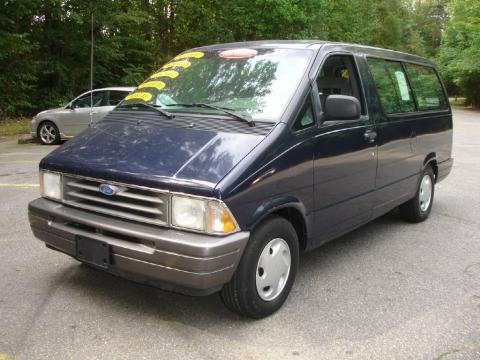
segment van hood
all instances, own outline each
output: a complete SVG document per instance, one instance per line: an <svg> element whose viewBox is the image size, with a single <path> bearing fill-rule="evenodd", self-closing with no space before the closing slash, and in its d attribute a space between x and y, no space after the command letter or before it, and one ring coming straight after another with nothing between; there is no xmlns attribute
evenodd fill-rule
<svg viewBox="0 0 480 360"><path fill-rule="evenodd" d="M203 130L192 128L164 127L160 119L155 123L144 123L116 121L102 121L87 129L79 135L51 153L41 161L39 168L82 176L157 188L164 188L174 191L183 191L187 189L202 189L212 191L217 183L257 145L264 139L265 135L224 132L216 130Z"/></svg>

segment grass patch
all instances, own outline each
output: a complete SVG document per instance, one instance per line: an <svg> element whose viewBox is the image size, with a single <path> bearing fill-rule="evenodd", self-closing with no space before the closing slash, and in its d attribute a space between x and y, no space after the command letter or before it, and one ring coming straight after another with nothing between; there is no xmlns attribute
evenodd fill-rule
<svg viewBox="0 0 480 360"><path fill-rule="evenodd" d="M455 108L459 108L472 110L479 111L480 109L480 107L473 107L472 105L468 104L466 104L466 98L462 97L455 98L451 97L453 98L449 98L450 105Z"/></svg>
<svg viewBox="0 0 480 360"><path fill-rule="evenodd" d="M14 356L11 356L6 354L0 353L0 360L13 360L15 359Z"/></svg>
<svg viewBox="0 0 480 360"><path fill-rule="evenodd" d="M29 118L0 118L0 136L10 136L22 134L30 134L30 129L29 125L31 119Z"/></svg>
<svg viewBox="0 0 480 360"><path fill-rule="evenodd" d="M466 99L463 97L456 97L458 98L451 97L453 98L449 98L450 105L453 107L463 107L467 106L465 104Z"/></svg>
<svg viewBox="0 0 480 360"><path fill-rule="evenodd" d="M445 352L434 358L434 360L440 360L444 359L449 356L455 353L457 353L461 351L462 350L457 349L453 349Z"/></svg>

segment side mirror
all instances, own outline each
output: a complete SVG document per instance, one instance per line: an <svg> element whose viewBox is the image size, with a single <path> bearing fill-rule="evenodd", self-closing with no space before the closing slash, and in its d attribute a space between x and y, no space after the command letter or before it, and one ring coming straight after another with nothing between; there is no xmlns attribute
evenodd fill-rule
<svg viewBox="0 0 480 360"><path fill-rule="evenodd" d="M351 96L341 95L329 95L325 101L324 117L324 121L332 121L351 120L355 120L360 118L361 112L361 107L360 103L357 98Z"/></svg>
<svg viewBox="0 0 480 360"><path fill-rule="evenodd" d="M68 103L65 107L66 109L73 110L73 103Z"/></svg>

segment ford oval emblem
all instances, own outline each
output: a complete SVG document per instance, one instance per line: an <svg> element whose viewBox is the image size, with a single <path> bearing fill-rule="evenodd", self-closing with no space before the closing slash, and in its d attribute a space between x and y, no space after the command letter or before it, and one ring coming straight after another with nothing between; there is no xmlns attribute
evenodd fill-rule
<svg viewBox="0 0 480 360"><path fill-rule="evenodd" d="M115 186L107 184L101 184L99 187L99 191L103 194L109 196L115 195L118 191L118 188Z"/></svg>

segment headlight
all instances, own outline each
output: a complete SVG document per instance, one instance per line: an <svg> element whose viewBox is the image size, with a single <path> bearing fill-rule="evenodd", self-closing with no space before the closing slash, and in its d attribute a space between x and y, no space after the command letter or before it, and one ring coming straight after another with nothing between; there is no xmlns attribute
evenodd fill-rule
<svg viewBox="0 0 480 360"><path fill-rule="evenodd" d="M215 234L227 234L237 231L238 227L227 207L222 202L215 200L210 200L174 195L172 198L172 225L176 227L200 231Z"/></svg>
<svg viewBox="0 0 480 360"><path fill-rule="evenodd" d="M40 184L41 196L49 198L56 200L61 200L62 195L61 186L61 175L59 174L47 172L40 171Z"/></svg>

